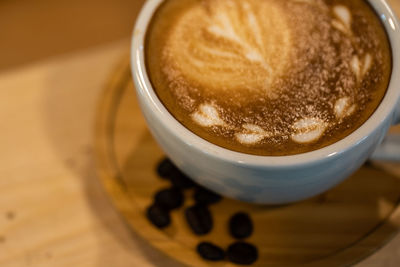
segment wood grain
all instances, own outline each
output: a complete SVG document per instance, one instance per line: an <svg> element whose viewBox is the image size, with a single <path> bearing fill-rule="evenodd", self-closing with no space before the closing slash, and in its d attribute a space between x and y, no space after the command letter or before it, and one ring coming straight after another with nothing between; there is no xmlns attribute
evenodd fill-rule
<svg viewBox="0 0 400 267"><path fill-rule="evenodd" d="M184 208L172 212L172 225L162 231L152 226L145 217L146 208L152 203L154 193L158 190L168 187L170 183L156 177L155 169L159 160L163 158L163 153L154 141L146 128L134 96L134 90L130 76L128 62L125 68L121 67L116 73L102 99L102 103L99 107L96 131L96 151L99 161L98 169L112 199L131 227L135 231L155 247L179 261L191 266L211 266L212 264L202 260L195 252L196 245L203 240L211 241L225 248L235 240L228 235L226 226L230 216L239 211L244 211L250 214L254 221L256 233L248 240L259 247L260 258L255 266L341 266L356 262L384 244L397 232L400 225L400 176L394 176L377 167L365 166L345 182L327 193L310 200L286 206L272 207L249 204L228 199L211 207L215 226L213 231L206 236L198 237L191 232L184 218ZM190 206L193 202L190 189L186 194L185 206ZM233 266L225 261L215 266Z"/></svg>
<svg viewBox="0 0 400 267"><path fill-rule="evenodd" d="M103 44L130 37L136 17L144 0L60 0L55 1L49 0L20 0L16 1L8 0L1 0L0 5L0 23L1 27L0 44L0 70L25 64L44 58Z"/></svg>
<svg viewBox="0 0 400 267"><path fill-rule="evenodd" d="M129 48L129 40L98 46L101 42L85 41L79 45L80 38L74 38L74 48L64 47L62 42L52 44L57 51L53 53L46 53L47 46L24 52L28 60L13 64L14 68L3 67L0 73L0 160L0 266L13 267L38 266L42 267L51 266L113 267L136 266L182 266L153 248L128 227L112 205L98 180L94 163L93 144L93 132L97 104L113 72ZM358 265L362 267L377 266L397 267L400 260L400 236L396 235L392 241ZM15 6L3 14L2 31L3 34L8 21L16 17L24 18L17 14L20 10ZM9 54L17 55L21 49L21 44L13 45L8 43L7 50L2 50L2 55ZM14 5L14 3L31 5L29 1L14 1L4 0L1 4ZM400 14L400 0L390 0L396 11ZM399 174L399 165L393 164L384 166ZM42 27L30 27L30 35L35 36ZM20 66L21 62L32 62L28 65ZM50 39L52 33L48 32L44 36ZM68 20L58 20L58 22L68 24ZM9 57L7 61L13 63L14 57ZM47 14L43 4L43 17ZM71 51L60 56L61 51ZM138 3L134 1L128 5ZM122 37L117 34L115 38Z"/></svg>
<svg viewBox="0 0 400 267"><path fill-rule="evenodd" d="M0 118L2 122L0 140L1 153L0 174L0 266L155 266L170 262L168 258L154 250L130 232L110 203L97 179L93 158L93 136L94 118L98 99L107 83L109 76L127 50L129 42L123 41L112 45L86 51L40 63L24 68L0 75Z"/></svg>

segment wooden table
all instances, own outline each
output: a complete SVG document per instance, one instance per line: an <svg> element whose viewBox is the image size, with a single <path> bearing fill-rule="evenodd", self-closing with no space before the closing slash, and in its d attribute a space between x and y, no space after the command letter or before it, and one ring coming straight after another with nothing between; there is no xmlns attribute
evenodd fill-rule
<svg viewBox="0 0 400 267"><path fill-rule="evenodd" d="M0 266L80 266L84 267L97 266L113 267L134 266L181 266L152 248L144 241L131 232L109 201L97 177L93 154L93 126L97 101L112 71L129 50L129 39L116 38L121 40L108 43L100 42L81 49L66 49L55 56L34 60L29 63L2 69L0 73L0 160ZM397 266L400 261L400 235L397 235L393 240L357 266ZM400 14L400 0L390 0L397 10Z"/></svg>

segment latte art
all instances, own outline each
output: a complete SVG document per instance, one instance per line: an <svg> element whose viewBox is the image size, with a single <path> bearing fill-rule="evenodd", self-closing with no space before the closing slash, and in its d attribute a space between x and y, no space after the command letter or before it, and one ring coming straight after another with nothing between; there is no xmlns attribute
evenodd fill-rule
<svg viewBox="0 0 400 267"><path fill-rule="evenodd" d="M236 151L264 155L287 155L305 152L325 146L337 141L354 131L370 116L382 99L388 84L391 67L390 49L386 35L378 19L369 6L360 0L165 0L154 16L147 35L146 48L146 63L151 82L159 97L171 113L184 125L198 135L216 144Z"/></svg>
<svg viewBox="0 0 400 267"><path fill-rule="evenodd" d="M255 0L244 1L240 0L215 0L203 2L201 6L191 8L185 12L173 28L167 42L162 56L165 62L169 63L165 71L171 80L176 79L182 76L210 90L225 91L246 89L250 91L257 90L267 91L272 89L271 85L276 77L280 76L285 70L291 57L291 37L290 30L285 20L285 12L280 5L274 3Z"/></svg>

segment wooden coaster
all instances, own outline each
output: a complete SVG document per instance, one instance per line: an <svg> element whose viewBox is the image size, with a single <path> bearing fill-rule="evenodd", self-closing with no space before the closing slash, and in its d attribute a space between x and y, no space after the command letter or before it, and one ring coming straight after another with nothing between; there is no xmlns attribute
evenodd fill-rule
<svg viewBox="0 0 400 267"><path fill-rule="evenodd" d="M329 192L309 200L290 205L280 206L263 206L244 203L230 199L226 199L211 207L214 221L214 228L211 233L201 237L194 235L188 227L183 214L184 208L172 212L172 223L164 230L159 230L149 223L145 215L145 210L152 202L154 193L160 189L170 186L168 182L157 177L155 170L157 163L165 156L151 136L145 125L136 100L128 62L123 62L113 76L100 101L95 135L97 148L98 170L107 192L120 213L124 216L130 227L155 247L180 262L190 266L236 266L226 261L215 263L204 261L197 254L195 248L200 241L211 241L225 248L235 240L228 234L227 223L230 216L238 211L249 212L254 222L254 234L247 240L258 247L260 256L254 266L298 266L335 266L348 265L359 261L386 243L400 227L400 178L372 165L365 165L357 173ZM192 204L192 191L188 190L185 194L185 206Z"/></svg>

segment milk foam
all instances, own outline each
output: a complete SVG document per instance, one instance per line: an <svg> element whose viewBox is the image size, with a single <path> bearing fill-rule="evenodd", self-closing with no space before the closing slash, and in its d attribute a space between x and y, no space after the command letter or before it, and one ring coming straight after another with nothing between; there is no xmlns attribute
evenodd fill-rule
<svg viewBox="0 0 400 267"><path fill-rule="evenodd" d="M344 97L339 99L335 102L334 109L334 111L337 119L340 121L344 118L353 114L356 109L357 105L356 104L352 104L351 105L350 100L348 97Z"/></svg>
<svg viewBox="0 0 400 267"><path fill-rule="evenodd" d="M221 119L219 114L217 110L213 105L209 104L206 103L199 106L199 109L195 112L192 115L193 120L198 124L205 127L220 126L226 126L226 123Z"/></svg>
<svg viewBox="0 0 400 267"><path fill-rule="evenodd" d="M192 8L185 13L174 26L164 51L164 60L169 62L170 68L165 70L170 79L176 79L177 69L180 75L196 83L208 90L227 91L247 89L252 91L257 90L267 91L272 89L271 84L287 69L291 56L291 38L290 29L286 23L284 11L275 1L239 0L216 0L212 1L204 1L204 4Z"/></svg>
<svg viewBox="0 0 400 267"><path fill-rule="evenodd" d="M241 127L243 127L244 131L240 133L235 134L236 138L240 143L245 144L254 144L259 142L263 140L265 138L270 137L273 135L270 133L265 131L265 130L258 126L253 124L245 124Z"/></svg>
<svg viewBox="0 0 400 267"><path fill-rule="evenodd" d="M309 143L318 140L323 134L327 126L327 122L326 124L323 120L316 118L305 118L298 121L296 121L293 125L293 129L294 131L291 136L292 140L298 143Z"/></svg>
<svg viewBox="0 0 400 267"><path fill-rule="evenodd" d="M373 42L376 38L370 34L361 39L358 28L360 13L355 16L345 0L334 6L323 0L181 0L191 4L171 22L160 53L160 64L171 96L195 125L203 127L208 133L221 136L248 147L254 147L263 144L277 145L282 142L291 142L299 145L316 143L325 136L348 125L349 119L358 115L371 96L366 87L377 79L368 74L379 61L380 53Z"/></svg>
<svg viewBox="0 0 400 267"><path fill-rule="evenodd" d="M347 34L351 34L351 21L352 19L351 14L348 8L342 5L338 5L333 7L333 12L336 18L332 21L332 25L339 30Z"/></svg>
<svg viewBox="0 0 400 267"><path fill-rule="evenodd" d="M360 61L359 57L356 55L352 57L350 64L351 64L351 68L353 72L357 78L358 81L361 81L363 76L366 74L371 67L372 66L372 62L373 60L371 55L367 53L364 57L363 61Z"/></svg>
<svg viewBox="0 0 400 267"><path fill-rule="evenodd" d="M260 91L280 90L273 86L274 81L279 80L282 74L289 72L289 68L301 68L303 64L310 64L303 58L298 58L296 51L298 44L293 43L295 34L286 20L288 15L284 8L278 1L240 0L215 0L206 2L205 6L199 5L188 10L174 27L164 52L165 61L170 63L172 67L165 72L173 79L184 77L209 90L222 90L227 91L248 89L252 91ZM307 143L316 141L321 137L326 129L333 125L317 117L308 116L293 122L288 131L277 132L274 128L275 135L282 135L289 134L293 141L299 143ZM236 127L222 120L218 110L224 109L216 104L202 103L192 115L192 119L199 125L205 127L212 127L219 126L231 129ZM241 128L235 135L238 142L248 145L254 145L273 135L268 129L263 129L260 125L252 124L243 124ZM350 10L341 4L332 8L331 26L348 35L352 35L351 27L352 17ZM356 104L350 105L348 96L344 96L333 103L333 111L339 122L344 118L351 115L356 108ZM357 55L353 56L349 64L355 76L359 81L369 68L373 60L371 55L367 54L361 63ZM317 5L323 13L325 7L322 1L314 0L292 0L293 4L312 5ZM296 62L298 66L291 66L289 62ZM300 37L296 42L301 42L304 37Z"/></svg>

